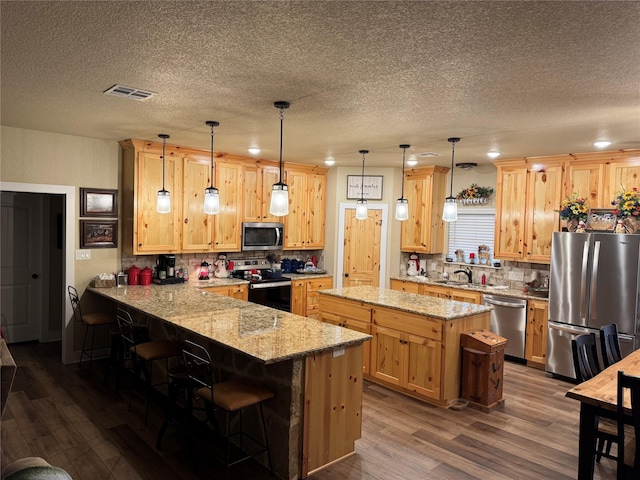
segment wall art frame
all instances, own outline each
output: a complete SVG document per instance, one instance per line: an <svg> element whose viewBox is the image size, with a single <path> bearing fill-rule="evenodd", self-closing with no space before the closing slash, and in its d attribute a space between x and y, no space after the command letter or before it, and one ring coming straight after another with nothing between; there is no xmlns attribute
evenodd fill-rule
<svg viewBox="0 0 640 480"><path fill-rule="evenodd" d="M110 248L118 248L118 220L80 220L80 249Z"/></svg>
<svg viewBox="0 0 640 480"><path fill-rule="evenodd" d="M118 214L118 190L110 189L84 188L80 188L80 217L108 217L115 218Z"/></svg>

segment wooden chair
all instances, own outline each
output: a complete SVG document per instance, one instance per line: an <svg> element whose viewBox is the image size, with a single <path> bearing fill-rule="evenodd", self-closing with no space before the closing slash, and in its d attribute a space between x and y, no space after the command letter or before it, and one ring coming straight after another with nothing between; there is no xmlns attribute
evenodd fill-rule
<svg viewBox="0 0 640 480"><path fill-rule="evenodd" d="M597 354L596 337L594 333L578 335L572 342L572 351L575 371L578 382L580 383L590 379L597 375L601 371ZM603 456L615 460L618 458L610 453L612 444L617 442L617 435L615 427L610 421L606 420L600 422L599 420L596 435L596 455L595 459L598 464Z"/></svg>
<svg viewBox="0 0 640 480"><path fill-rule="evenodd" d="M601 327L600 331L600 339L601 349L604 366L606 368L619 361L622 359L617 326L616 324L612 324Z"/></svg>
<svg viewBox="0 0 640 480"><path fill-rule="evenodd" d="M156 360L165 360L166 364L166 370L169 371L169 359L173 357L180 358L182 349L180 343L168 340L147 341L140 343L138 337L136 328L129 313L122 309L118 308L116 314L125 353L130 352L133 366L134 380L134 384L132 388L129 403L129 411L132 403L133 394L141 373L143 374L145 381L146 398L145 415L145 425L147 424L148 418L149 403L153 387L168 383L168 380L153 384L153 365Z"/></svg>
<svg viewBox="0 0 640 480"><path fill-rule="evenodd" d="M102 358L107 356L105 355L99 357L95 355L95 351L106 347L95 347L95 332L97 327L106 325L111 326L117 323L116 315L112 313L102 312L83 314L80 305L80 299L77 290L72 286L68 286L68 293L74 313L74 317L76 321L85 327L79 366L82 366L83 357L88 357L89 361L89 373L91 373L92 363L93 358ZM90 344L87 348L87 342L89 330L92 331Z"/></svg>
<svg viewBox="0 0 640 480"><path fill-rule="evenodd" d="M619 445L617 463L617 480L637 479L640 478L640 441L637 440L640 438L640 377L629 376L625 375L623 371L618 371L617 396L617 440ZM630 390L632 426L634 434L632 438L625 438L624 393L625 389Z"/></svg>
<svg viewBox="0 0 640 480"><path fill-rule="evenodd" d="M194 394L195 399L202 398L207 406L207 422L212 425L219 434L221 433L214 413L218 408L224 411L227 419L225 436L227 441L226 457L227 477L229 467L263 452L267 454L268 466L273 475L273 471L264 414L262 406L263 402L274 397L272 392L247 380L237 379L222 382L214 383L212 363L208 350L202 346L187 340L183 347L183 357ZM253 436L244 431L242 415L245 409L254 406L258 408L264 437L264 443ZM239 447L242 453L239 458L231 459L232 437L239 437ZM245 450L245 438L249 439L260 448L251 454ZM231 434L231 418L235 413L239 418L239 430Z"/></svg>

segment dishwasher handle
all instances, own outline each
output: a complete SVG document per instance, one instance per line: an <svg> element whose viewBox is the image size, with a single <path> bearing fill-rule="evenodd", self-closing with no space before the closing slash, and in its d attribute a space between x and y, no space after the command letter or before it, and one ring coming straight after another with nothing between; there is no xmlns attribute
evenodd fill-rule
<svg viewBox="0 0 640 480"><path fill-rule="evenodd" d="M484 298L483 303L490 305L501 306L511 308L526 308L526 303L511 303L498 301L490 299Z"/></svg>

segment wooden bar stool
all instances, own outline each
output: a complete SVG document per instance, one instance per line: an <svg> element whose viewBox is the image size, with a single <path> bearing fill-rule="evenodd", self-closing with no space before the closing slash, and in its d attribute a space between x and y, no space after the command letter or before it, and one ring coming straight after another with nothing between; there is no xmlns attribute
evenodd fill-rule
<svg viewBox="0 0 640 480"><path fill-rule="evenodd" d="M152 380L153 370L153 363L158 360L165 360L166 364L166 370L169 371L169 359L173 357L179 358L181 355L181 346L178 342L167 340L147 341L140 343L136 333L136 328L130 315L127 311L118 308L116 314L125 353L130 352L133 366L134 380L129 403L129 411L132 403L133 394L142 371L145 381L146 398L145 417L145 425L147 424L148 418L149 402L153 387L168 383L168 380L154 384Z"/></svg>
<svg viewBox="0 0 640 480"><path fill-rule="evenodd" d="M83 357L88 357L89 361L89 373L91 373L92 362L93 358L103 358L107 355L96 357L94 351L105 347L95 347L95 334L96 328L105 325L109 326L117 323L116 315L112 313L102 312L92 313L83 315L80 306L80 299L77 290L72 286L68 286L68 293L74 313L74 317L76 321L85 327L79 366L82 366ZM90 329L92 330L90 345L87 347L88 334ZM114 348L112 343L111 348Z"/></svg>
<svg viewBox="0 0 640 480"><path fill-rule="evenodd" d="M264 415L262 406L263 402L274 397L272 392L248 380L238 379L214 383L211 357L207 349L186 339L184 343L182 352L189 379L194 392L194 399L202 398L207 406L207 417L208 423L212 424L220 435L220 430L215 417L215 409L222 409L226 414L226 429L225 436L227 441L226 458L226 476L228 476L229 467L262 453L266 453L269 467L273 475L273 470ZM261 421L264 438L264 442L245 432L243 428L242 417L243 411L250 407L257 407ZM242 454L237 458L231 459L232 437L239 437L239 447ZM245 438L249 439L260 448L250 454L245 448ZM231 433L231 417L236 414L239 418L239 431Z"/></svg>

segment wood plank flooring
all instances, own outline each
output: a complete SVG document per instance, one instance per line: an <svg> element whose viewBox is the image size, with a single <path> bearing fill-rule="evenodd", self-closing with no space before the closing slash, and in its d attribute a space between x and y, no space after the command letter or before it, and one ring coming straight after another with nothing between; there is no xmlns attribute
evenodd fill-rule
<svg viewBox="0 0 640 480"><path fill-rule="evenodd" d="M563 396L572 385L546 376L543 372L507 361L504 382L505 407L487 414L471 409L453 411L431 406L367 382L364 391L362 439L356 442L356 454L311 476L311 480L393 480L575 479L577 475L577 455L579 403ZM182 480L224 478L224 470L210 453L214 449L203 440L196 465L182 432L169 426L161 451L155 448L156 435L164 417L161 408L152 405L148 426L144 426L144 403L135 397L132 411L127 411L130 385L124 381L119 396L102 383L102 365L94 363L92 377L76 365L65 366L60 363L60 344L35 344L10 345L18 370L1 424L0 460L3 466L21 457L40 456L68 471L75 480L175 479ZM267 470L251 460L231 468L228 478L261 480L272 478ZM593 478L603 480L615 479L615 462L603 458Z"/></svg>

